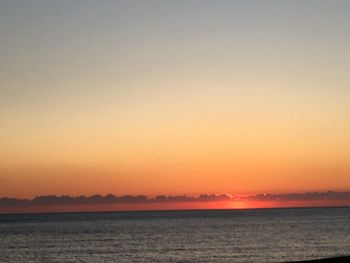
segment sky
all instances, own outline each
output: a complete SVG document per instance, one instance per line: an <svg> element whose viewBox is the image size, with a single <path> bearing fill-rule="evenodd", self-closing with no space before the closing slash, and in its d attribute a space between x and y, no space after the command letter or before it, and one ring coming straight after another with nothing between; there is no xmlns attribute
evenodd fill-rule
<svg viewBox="0 0 350 263"><path fill-rule="evenodd" d="M36 1L3 0L0 6L0 197L31 198L41 195L87 195L100 194L191 195L220 193L245 194L270 192L279 193L318 191L350 191L350 34L350 1L223 1L169 1L165 0L135 1Z"/></svg>

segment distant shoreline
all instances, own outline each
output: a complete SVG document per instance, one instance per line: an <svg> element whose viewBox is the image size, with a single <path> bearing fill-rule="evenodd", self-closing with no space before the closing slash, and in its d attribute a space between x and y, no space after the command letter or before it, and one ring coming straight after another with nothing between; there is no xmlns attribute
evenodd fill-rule
<svg viewBox="0 0 350 263"><path fill-rule="evenodd" d="M308 260L300 261L298 261L286 262L289 263L307 262L312 263L345 263L350 262L350 256L340 256L338 257L334 257L318 259Z"/></svg>

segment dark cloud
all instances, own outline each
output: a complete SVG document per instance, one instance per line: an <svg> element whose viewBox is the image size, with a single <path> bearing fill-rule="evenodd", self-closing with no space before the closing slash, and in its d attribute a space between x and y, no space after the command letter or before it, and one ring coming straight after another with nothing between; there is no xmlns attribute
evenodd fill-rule
<svg viewBox="0 0 350 263"><path fill-rule="evenodd" d="M313 192L299 193L277 194L259 194L247 197L250 199L254 200L273 201L301 201L322 200L350 200L350 192L337 192L330 191L326 192Z"/></svg>
<svg viewBox="0 0 350 263"><path fill-rule="evenodd" d="M176 196L170 196L160 195L153 198L150 198L144 195L129 195L117 196L110 194L103 196L98 194L90 196L78 196L74 197L66 195L61 196L51 195L42 196L38 196L31 200L27 199L23 199L9 198L5 197L0 199L0 206L30 206L53 205L79 205L112 204L127 204L138 203L136 204L145 203L161 203L166 202L170 203L191 202L206 202L217 201L230 200L230 196L225 194L219 195L212 194L208 195L208 194L201 195L197 197L192 197L184 195Z"/></svg>
<svg viewBox="0 0 350 263"><path fill-rule="evenodd" d="M350 200L350 192L337 192L329 191L327 192L313 192L299 193L277 194L258 194L246 196L232 196L228 194L203 194L195 197L183 195L177 196L173 196L159 195L153 198L148 197L144 195L129 195L117 196L110 194L103 196L98 194L90 196L77 196L73 197L68 195L58 196L54 195L38 196L33 199L21 199L4 197L0 199L0 207L15 207L38 206L61 205L85 205L108 204L131 204L154 203L173 203L196 202L230 201L244 200L265 201L301 201L324 200Z"/></svg>
<svg viewBox="0 0 350 263"><path fill-rule="evenodd" d="M3 206L26 206L31 204L31 201L27 199L21 199L11 198L3 197L5 198L0 198L0 207Z"/></svg>

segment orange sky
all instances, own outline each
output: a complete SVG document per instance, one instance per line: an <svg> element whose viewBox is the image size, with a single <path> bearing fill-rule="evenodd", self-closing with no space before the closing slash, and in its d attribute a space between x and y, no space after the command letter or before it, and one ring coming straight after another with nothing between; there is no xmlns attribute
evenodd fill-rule
<svg viewBox="0 0 350 263"><path fill-rule="evenodd" d="M350 5L345 2L278 2L262 5L258 0L248 4L242 1L214 3L206 2L198 6L192 0L187 3L164 2L152 7L147 3L109 2L104 4L63 1L43 5L36 3L13 3L9 2L0 3L0 33L3 37L0 53L1 80L0 85L0 196L27 198L49 194L63 195L122 194L144 194L152 196L160 194L247 193L270 192L276 193L339 190L350 190L350 78L348 72L350 60L348 49L350 43L348 11Z"/></svg>

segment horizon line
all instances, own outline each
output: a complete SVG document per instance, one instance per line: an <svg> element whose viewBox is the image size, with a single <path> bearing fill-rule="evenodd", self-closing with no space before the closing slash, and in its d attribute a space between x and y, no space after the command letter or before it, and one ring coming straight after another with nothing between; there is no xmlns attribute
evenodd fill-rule
<svg viewBox="0 0 350 263"><path fill-rule="evenodd" d="M321 200L325 201L346 200L350 200L350 191L319 191L296 193L295 192L278 194L268 193L242 194L232 194L224 193L220 194L178 195L163 195L149 196L141 194L137 195L123 194L125 195L115 195L110 193L105 195L98 194L73 196L67 195L38 195L31 199L26 198L6 197L0 197L0 207L49 205L77 205L116 204L134 204L157 203L190 203L205 202L252 201L310 201Z"/></svg>

